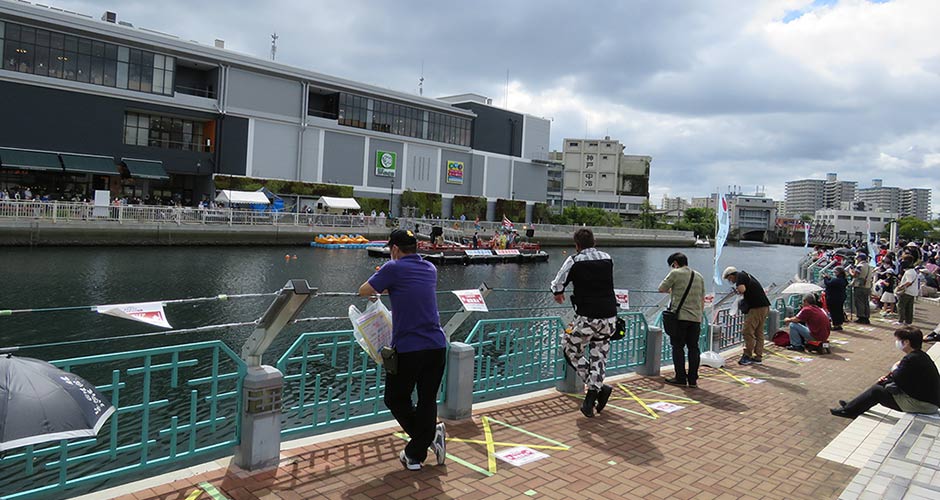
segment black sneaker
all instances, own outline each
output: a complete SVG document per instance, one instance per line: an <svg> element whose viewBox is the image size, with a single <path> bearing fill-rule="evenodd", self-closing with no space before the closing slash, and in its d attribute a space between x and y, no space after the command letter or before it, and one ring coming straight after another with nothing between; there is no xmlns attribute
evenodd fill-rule
<svg viewBox="0 0 940 500"><path fill-rule="evenodd" d="M691 388L698 388L697 381L692 381L688 382L688 387Z"/></svg>
<svg viewBox="0 0 940 500"><path fill-rule="evenodd" d="M787 350L801 352L805 352L805 348L801 346L788 345L786 348Z"/></svg>
<svg viewBox="0 0 940 500"><path fill-rule="evenodd" d="M612 392L612 387L608 385L603 385L597 397L596 404L596 412L599 414L605 407L608 402Z"/></svg>
<svg viewBox="0 0 940 500"><path fill-rule="evenodd" d="M676 378L664 378L664 382L667 384L684 387L688 386L686 381L681 381Z"/></svg>
<svg viewBox="0 0 940 500"><path fill-rule="evenodd" d="M750 358L750 363L753 364L762 364L762 358Z"/></svg>
<svg viewBox="0 0 940 500"><path fill-rule="evenodd" d="M738 362L739 365L748 365L752 364L752 360L749 356L742 355Z"/></svg>
<svg viewBox="0 0 940 500"><path fill-rule="evenodd" d="M438 423L435 428L435 435L432 444L432 449L435 455L437 465L444 465L446 458L446 428L444 423Z"/></svg>
<svg viewBox="0 0 940 500"><path fill-rule="evenodd" d="M400 453L399 458L402 465L405 469L415 471L421 470L422 466L421 462L416 461L407 456L403 449Z"/></svg>

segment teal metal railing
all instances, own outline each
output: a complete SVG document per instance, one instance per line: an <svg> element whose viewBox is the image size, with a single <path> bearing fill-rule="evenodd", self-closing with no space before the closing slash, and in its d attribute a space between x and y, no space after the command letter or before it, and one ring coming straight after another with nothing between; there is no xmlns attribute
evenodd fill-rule
<svg viewBox="0 0 940 500"><path fill-rule="evenodd" d="M700 352L711 350L711 346L710 337L711 329L707 319L707 310L703 315L703 320L700 326L699 346ZM672 363L672 347L669 336L663 330L663 340L661 352L661 362L665 364ZM654 323L655 326L662 328L662 315L661 313L656 316Z"/></svg>
<svg viewBox="0 0 940 500"><path fill-rule="evenodd" d="M464 341L475 350L474 380L473 391L475 402L552 386L556 381L565 378L566 365L561 350L561 337L566 325L560 317L532 317L528 318L479 320ZM625 312L618 315L626 320L626 334L624 339L612 342L606 367L608 374L625 372L645 362L648 327L644 314L638 312Z"/></svg>
<svg viewBox="0 0 940 500"><path fill-rule="evenodd" d="M0 459L0 496L5 499L58 498L96 490L138 478L143 470L172 470L192 461L230 454L239 441L240 427L241 386L246 370L246 364L221 341L206 342L60 360L51 362L62 369L82 376L110 398L116 410L97 437L30 446L11 452Z"/></svg>
<svg viewBox="0 0 940 500"><path fill-rule="evenodd" d="M352 330L342 331L303 333L277 361L276 367L284 374L282 436L319 433L392 418L383 401L384 389L384 370L371 359L356 342ZM447 373L442 383L438 401L443 403Z"/></svg>

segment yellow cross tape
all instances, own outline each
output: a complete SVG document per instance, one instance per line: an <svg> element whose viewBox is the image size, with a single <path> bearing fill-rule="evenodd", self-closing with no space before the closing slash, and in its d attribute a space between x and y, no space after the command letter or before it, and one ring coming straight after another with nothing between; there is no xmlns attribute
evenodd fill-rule
<svg viewBox="0 0 940 500"><path fill-rule="evenodd" d="M195 500L200 496L202 492L201 490L197 488L197 489L193 490L186 498L185 500Z"/></svg>
<svg viewBox="0 0 940 500"><path fill-rule="evenodd" d="M619 387L628 394L631 398L642 406L650 415L654 419L658 419L659 417L657 413L651 408L641 399L625 386L622 384L618 384Z"/></svg>
<svg viewBox="0 0 940 500"><path fill-rule="evenodd" d="M746 387L749 387L749 384L736 376L730 372L722 368L718 368L717 370L722 373L726 375Z"/></svg>
<svg viewBox="0 0 940 500"><path fill-rule="evenodd" d="M537 449L545 449L566 451L570 448L566 446L538 445L517 443L501 442L495 441L491 443L495 446L518 447L522 446ZM459 442L471 444L488 444L488 442L483 440L466 439L458 438L449 438L448 441Z"/></svg>
<svg viewBox="0 0 940 500"><path fill-rule="evenodd" d="M486 446L488 458L488 470L492 473L496 473L496 464L495 449L491 430L488 417L482 416L482 422L484 431L484 435L486 442Z"/></svg>

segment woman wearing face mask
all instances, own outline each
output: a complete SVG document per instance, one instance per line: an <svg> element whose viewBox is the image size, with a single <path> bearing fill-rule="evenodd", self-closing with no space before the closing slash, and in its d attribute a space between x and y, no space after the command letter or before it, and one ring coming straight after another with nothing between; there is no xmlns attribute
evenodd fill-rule
<svg viewBox="0 0 940 500"><path fill-rule="evenodd" d="M940 402L940 375L936 366L930 356L922 350L923 336L921 330L911 327L905 327L894 331L895 347L906 355L893 366L891 371L871 387L849 402L839 400L840 408L830 409L832 415L849 418L854 418L862 414L877 404L899 411L911 413L937 413Z"/></svg>

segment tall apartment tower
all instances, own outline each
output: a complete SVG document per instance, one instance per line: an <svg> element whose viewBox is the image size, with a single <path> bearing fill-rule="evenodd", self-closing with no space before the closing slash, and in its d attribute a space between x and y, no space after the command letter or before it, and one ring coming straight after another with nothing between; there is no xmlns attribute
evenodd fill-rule
<svg viewBox="0 0 940 500"><path fill-rule="evenodd" d="M814 214L816 210L823 208L839 208L843 202L851 202L856 198L857 181L839 181L836 173L828 173L826 180L814 179L803 179L786 182L785 203L787 214L791 215Z"/></svg>
<svg viewBox="0 0 940 500"><path fill-rule="evenodd" d="M913 188L900 190L900 214L902 217L907 216L915 217L926 221L930 219L931 190L926 188Z"/></svg>
<svg viewBox="0 0 940 500"><path fill-rule="evenodd" d="M867 209L879 210L887 212L896 213L900 212L900 198L901 192L900 188L884 186L882 179L872 179L872 187L859 189L857 193L857 200L865 203Z"/></svg>

